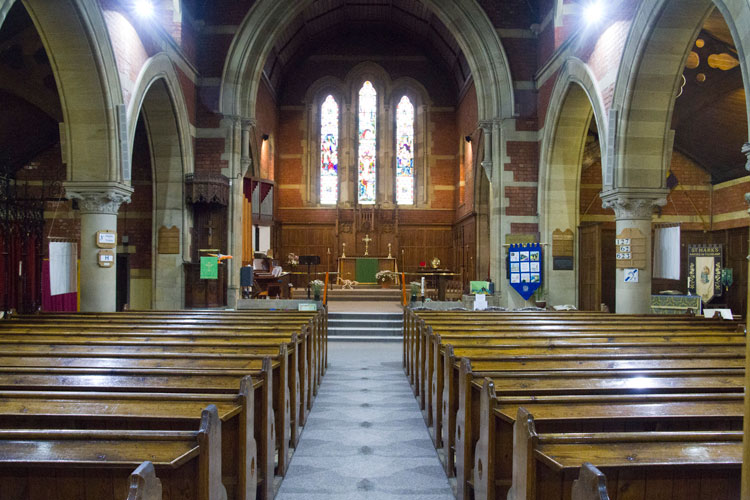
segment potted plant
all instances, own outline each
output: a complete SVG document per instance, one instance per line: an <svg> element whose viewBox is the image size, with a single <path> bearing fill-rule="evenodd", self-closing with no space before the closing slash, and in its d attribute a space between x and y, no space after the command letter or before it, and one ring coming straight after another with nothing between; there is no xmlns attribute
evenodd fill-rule
<svg viewBox="0 0 750 500"><path fill-rule="evenodd" d="M315 301L319 301L321 292L324 286L324 285L323 281L315 279L310 282L310 286L313 292Z"/></svg>
<svg viewBox="0 0 750 500"><path fill-rule="evenodd" d="M534 292L533 298L532 297L537 307L542 308L546 308L547 302L546 293L541 286Z"/></svg>
<svg viewBox="0 0 750 500"><path fill-rule="evenodd" d="M382 270L375 273L376 280L381 286L383 288L389 288L390 284L394 279L394 272L386 270Z"/></svg>
<svg viewBox="0 0 750 500"><path fill-rule="evenodd" d="M417 298L421 290L421 283L419 282L410 282L411 302L416 302Z"/></svg>

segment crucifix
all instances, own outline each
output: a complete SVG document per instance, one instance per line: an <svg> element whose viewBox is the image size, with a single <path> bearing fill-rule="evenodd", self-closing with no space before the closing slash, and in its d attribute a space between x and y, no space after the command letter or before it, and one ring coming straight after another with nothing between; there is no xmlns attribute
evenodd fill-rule
<svg viewBox="0 0 750 500"><path fill-rule="evenodd" d="M365 238L362 239L363 242L365 242L365 249L364 256L368 256L370 254L368 253L369 243L373 240L369 238L369 234L366 234Z"/></svg>

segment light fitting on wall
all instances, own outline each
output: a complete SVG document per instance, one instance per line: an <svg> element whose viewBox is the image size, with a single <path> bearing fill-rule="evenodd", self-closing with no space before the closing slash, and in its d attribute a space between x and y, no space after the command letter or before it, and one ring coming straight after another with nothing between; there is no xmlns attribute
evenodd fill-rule
<svg viewBox="0 0 750 500"><path fill-rule="evenodd" d="M263 141L267 141L269 138L269 134L264 134L261 136Z"/></svg>
<svg viewBox="0 0 750 500"><path fill-rule="evenodd" d="M151 18L154 14L154 6L151 0L135 0L134 4L134 8L135 12L139 17L144 18Z"/></svg>
<svg viewBox="0 0 750 500"><path fill-rule="evenodd" d="M596 24L600 22L603 18L605 13L604 7L604 3L600 0L590 0L586 6L584 7L583 14L585 20L588 25Z"/></svg>
<svg viewBox="0 0 750 500"><path fill-rule="evenodd" d="M467 143L471 143L472 142L472 138L471 135L467 135L466 137L465 135L465 140Z"/></svg>

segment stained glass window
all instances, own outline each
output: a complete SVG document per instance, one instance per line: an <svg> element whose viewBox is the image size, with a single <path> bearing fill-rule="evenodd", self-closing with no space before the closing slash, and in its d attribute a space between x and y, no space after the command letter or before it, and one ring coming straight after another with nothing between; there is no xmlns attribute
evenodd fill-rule
<svg viewBox="0 0 750 500"><path fill-rule="evenodd" d="M360 204L372 204L376 203L377 153L376 127L377 107L377 93L370 81L365 81L359 92L358 117L359 126L358 163L358 200Z"/></svg>
<svg viewBox="0 0 750 500"><path fill-rule="evenodd" d="M320 194L320 204L336 204L338 200L338 150L339 128L339 107L332 95L329 94L321 106L321 135L320 139L321 149Z"/></svg>
<svg viewBox="0 0 750 500"><path fill-rule="evenodd" d="M398 104L396 112L396 135L397 145L396 186L396 200L398 204L414 204L414 174L413 170L414 162L414 107L410 100L407 96L403 96Z"/></svg>

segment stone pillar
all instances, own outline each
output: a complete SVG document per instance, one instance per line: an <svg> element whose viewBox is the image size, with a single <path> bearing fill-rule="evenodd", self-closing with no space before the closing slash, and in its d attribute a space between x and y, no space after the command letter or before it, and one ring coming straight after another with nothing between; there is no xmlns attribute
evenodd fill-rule
<svg viewBox="0 0 750 500"><path fill-rule="evenodd" d="M741 477L741 494L740 498L748 498L750 494L750 441L747 440L750 435L750 397L746 395L744 402L744 423L743 428L744 432L743 453L743 461ZM750 342L746 342L746 364L745 387L750 387ZM750 143L745 143L741 150L747 157L746 170L750 171ZM748 317L748 310L745 311L746 323L746 328L750 329L750 317ZM745 199L750 207L750 193L745 193ZM748 299L747 304L750 305L750 287L748 287ZM748 280L750 280L750 267L748 270ZM747 257L750 261L750 256Z"/></svg>
<svg viewBox="0 0 750 500"><path fill-rule="evenodd" d="M645 314L650 312L652 257L651 259L652 235L651 228L653 212L656 207L666 205L666 194L663 189L633 191L621 189L601 193L604 208L611 208L615 211L616 225L616 234L620 234L627 228L638 229L645 239L646 245L645 251L646 259L645 268L639 270L639 279L637 283L624 281L625 275L623 269L616 269L616 312L622 314Z"/></svg>
<svg viewBox="0 0 750 500"><path fill-rule="evenodd" d="M80 302L81 312L111 312L116 310L116 267L100 267L98 263L99 248L96 243L96 232L104 230L117 231L117 214L121 204L129 202L134 188L115 182L101 181L103 182L69 182L65 184L66 198L78 200L81 219L80 242L81 251L80 258Z"/></svg>

